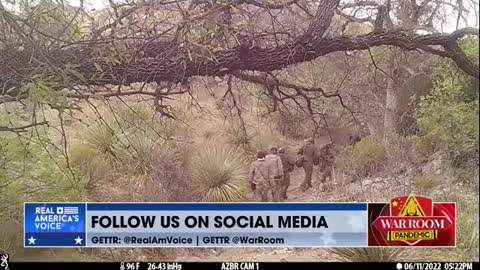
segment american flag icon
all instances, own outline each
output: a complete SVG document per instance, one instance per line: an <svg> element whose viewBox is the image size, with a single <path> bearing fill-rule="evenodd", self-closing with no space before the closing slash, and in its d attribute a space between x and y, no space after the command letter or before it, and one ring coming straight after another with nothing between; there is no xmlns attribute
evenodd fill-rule
<svg viewBox="0 0 480 270"><path fill-rule="evenodd" d="M64 209L63 213L66 214L78 214L78 207L64 207Z"/></svg>

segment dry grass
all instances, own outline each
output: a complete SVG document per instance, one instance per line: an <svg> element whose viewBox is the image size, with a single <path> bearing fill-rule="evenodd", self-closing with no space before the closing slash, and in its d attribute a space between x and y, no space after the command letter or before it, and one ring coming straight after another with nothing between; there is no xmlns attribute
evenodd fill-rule
<svg viewBox="0 0 480 270"><path fill-rule="evenodd" d="M154 155L152 162L152 171L150 175L152 184L150 185L146 185L144 194L151 194L151 196L156 196L157 201L194 201L198 196L192 186L190 171L190 160L191 149L183 144L163 144ZM155 190L159 190L157 196Z"/></svg>
<svg viewBox="0 0 480 270"><path fill-rule="evenodd" d="M416 176L414 179L414 183L419 192L419 194L426 194L442 183L442 179L440 176L432 175L423 175L421 176Z"/></svg>
<svg viewBox="0 0 480 270"><path fill-rule="evenodd" d="M456 231L457 239L457 252L459 253L461 260L470 261L478 261L479 257L479 230L478 215L479 211L478 198L477 196L477 201L468 201L464 200L457 202L457 233Z"/></svg>
<svg viewBox="0 0 480 270"><path fill-rule="evenodd" d="M333 254L337 255L341 261L350 262L388 262L397 261L403 252L402 249L390 248L335 248L330 250Z"/></svg>

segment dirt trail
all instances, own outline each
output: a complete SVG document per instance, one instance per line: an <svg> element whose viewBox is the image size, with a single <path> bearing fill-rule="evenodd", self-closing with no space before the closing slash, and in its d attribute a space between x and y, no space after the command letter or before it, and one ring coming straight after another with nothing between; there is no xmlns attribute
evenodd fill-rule
<svg viewBox="0 0 480 270"><path fill-rule="evenodd" d="M290 261L335 261L336 259L327 249L323 248L225 248L210 250L210 255L199 257L190 255L192 254L177 257L176 260L181 261L262 261L267 262ZM288 192L288 201L295 202L301 202L324 201L328 197L332 200L333 191L319 192L317 188L318 184L318 177L313 176L312 181L314 187L304 192L300 191L299 187L303 180L303 168L295 168L291 175L291 183ZM253 194L248 194L250 198Z"/></svg>
<svg viewBox="0 0 480 270"><path fill-rule="evenodd" d="M436 201L476 201L477 191L470 190L458 183L454 185L449 181L443 181L436 183L436 187L427 192L417 189L410 175L382 175L349 183L341 183L336 179L328 183L326 192L318 190L319 184L318 171L314 173L312 180L313 188L301 193L299 187L303 180L304 174L302 168L295 168L291 175L291 184L288 191L288 201L295 202L348 202L352 201L361 202L388 202L392 197L403 196L411 192L416 193L423 193ZM178 256L175 260L182 261L305 261L339 261L338 257L330 252L327 248L245 248L239 249L226 248L210 250L210 255L196 256ZM449 250L451 257L445 258L445 251L441 249L406 249L399 258L412 261L425 261L425 259L438 258L442 260L457 260L459 251L455 249ZM446 198L447 190L451 193L462 197Z"/></svg>

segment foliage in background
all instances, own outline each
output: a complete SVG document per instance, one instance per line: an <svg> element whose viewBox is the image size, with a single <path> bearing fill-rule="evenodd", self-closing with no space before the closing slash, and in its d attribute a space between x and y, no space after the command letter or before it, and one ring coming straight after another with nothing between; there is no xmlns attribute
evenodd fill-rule
<svg viewBox="0 0 480 270"><path fill-rule="evenodd" d="M312 121L305 112L298 110L293 112L289 111L281 111L274 116L275 126L276 128L282 135L295 140L301 140L312 136L315 129L314 125Z"/></svg>
<svg viewBox="0 0 480 270"><path fill-rule="evenodd" d="M151 171L153 154L157 149L160 143L164 142L162 130L158 127L162 122L156 120L151 109L140 104L129 105L116 104L114 109L108 113L104 113L101 118L95 119L95 123L88 127L82 138L83 149L77 148L80 152L71 154L77 156L84 152L83 158L86 160L93 158L101 158L113 168L120 169L121 173L137 175L147 174Z"/></svg>
<svg viewBox="0 0 480 270"><path fill-rule="evenodd" d="M115 151L116 153L116 148L119 142L118 134L120 133L119 129L114 125L106 123L98 122L95 123L86 130L84 137L84 142L87 146L87 148L93 149L93 153L98 153L104 160L110 164L113 164L116 159ZM91 156L85 156L88 160Z"/></svg>
<svg viewBox="0 0 480 270"><path fill-rule="evenodd" d="M336 158L335 162L336 168L340 171L353 176L360 177L369 175L381 169L385 163L386 153L385 148L381 141L373 136L367 136L354 145L349 145L342 150Z"/></svg>
<svg viewBox="0 0 480 270"><path fill-rule="evenodd" d="M30 201L82 201L86 190L86 183L78 178L68 170L62 153L52 146L50 139L40 127L18 135L7 132L0 132L0 206L0 216L2 216L0 223L0 248L13 254L21 248L21 230L23 222L23 203ZM0 113L0 126L9 124L11 117ZM18 124L14 121L13 125Z"/></svg>
<svg viewBox="0 0 480 270"><path fill-rule="evenodd" d="M450 64L443 63L437 70L436 79L430 94L422 98L418 112L418 119L422 133L422 139L419 143L419 151L425 155L429 155L438 150L445 150L456 164L464 162L466 158L470 158L478 152L479 128L479 114L478 81L461 73L458 69ZM463 44L466 54L478 63L478 38L465 39Z"/></svg>
<svg viewBox="0 0 480 270"><path fill-rule="evenodd" d="M246 130L239 127L237 128L231 128L227 130L228 142L236 148L240 150L247 155L251 156L255 156L257 151L267 151L268 147L275 143L277 147L281 147L281 145L284 141L282 136L265 126L260 126L262 127L252 128L250 127Z"/></svg>
<svg viewBox="0 0 480 270"><path fill-rule="evenodd" d="M88 178L90 183L89 187L110 186L132 200L147 201L184 201L188 192L182 189L188 184L188 166L183 145L173 139L179 130L180 123L155 118L153 110L145 103L123 104L114 104L107 113L102 113L102 117L95 119L95 123L88 128L81 137L82 141L71 149L71 155L77 170L79 170L82 176ZM118 179L124 179L124 184L128 190L119 190L108 177L114 175Z"/></svg>
<svg viewBox="0 0 480 270"><path fill-rule="evenodd" d="M254 152L262 150L267 151L270 146L275 145L278 147L283 147L279 144L281 144L283 140L282 140L281 136L267 129L263 129L265 130L259 130L255 132L254 133L251 140L251 146Z"/></svg>
<svg viewBox="0 0 480 270"><path fill-rule="evenodd" d="M69 147L70 164L78 175L87 183L88 199L98 200L149 201L190 201L193 192L190 186L189 157L191 152L186 143L175 139L179 136L183 136L185 132L180 121L170 120L155 117L153 109L145 102L117 102L104 106L99 106L100 112L90 121L88 126L81 125L77 134L80 139Z"/></svg>

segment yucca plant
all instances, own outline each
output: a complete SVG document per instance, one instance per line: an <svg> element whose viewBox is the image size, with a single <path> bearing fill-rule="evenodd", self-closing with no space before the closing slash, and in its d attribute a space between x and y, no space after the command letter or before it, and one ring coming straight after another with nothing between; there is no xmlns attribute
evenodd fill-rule
<svg viewBox="0 0 480 270"><path fill-rule="evenodd" d="M119 145L114 149L114 153L120 166L127 171L136 175L141 175L148 174L151 170L152 164L152 160L159 144L147 133L139 131L141 132L130 133L126 133L119 135Z"/></svg>
<svg viewBox="0 0 480 270"><path fill-rule="evenodd" d="M403 250L396 248L335 248L329 250L339 257L341 261L350 262L389 262L398 260L398 258L403 251Z"/></svg>
<svg viewBox="0 0 480 270"><path fill-rule="evenodd" d="M247 163L243 155L235 151L219 147L210 147L203 150L199 155L195 157L192 163L192 178L194 185L200 194L201 200L211 202L228 202L241 201L245 199L245 195L247 188Z"/></svg>
<svg viewBox="0 0 480 270"><path fill-rule="evenodd" d="M116 159L115 152L115 148L117 147L118 139L118 132L116 126L103 123L97 123L89 128L86 132L85 140L87 144L88 144L100 154L104 157L106 161L112 162Z"/></svg>
<svg viewBox="0 0 480 270"><path fill-rule="evenodd" d="M152 121L153 115L153 111L147 104L143 103L136 103L138 104L126 105L122 104L117 107L115 114L116 114L116 118L119 123L123 129L135 128L142 127L148 127L148 122Z"/></svg>
<svg viewBox="0 0 480 270"><path fill-rule="evenodd" d="M209 130L205 130L202 135L206 140L210 140L210 139L214 138L215 134L216 136L216 131L211 129L207 129Z"/></svg>
<svg viewBox="0 0 480 270"><path fill-rule="evenodd" d="M132 176L128 179L131 184L133 188L134 193L132 197L135 198L140 198L140 200L143 200L148 199L149 196L145 196L151 191L155 191L152 185L152 179L146 174L142 174L140 175L134 175ZM134 195L138 194L141 196L136 196Z"/></svg>

